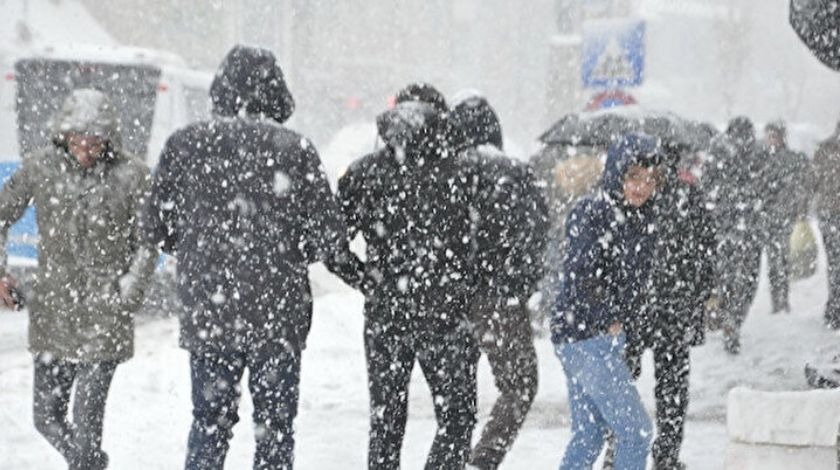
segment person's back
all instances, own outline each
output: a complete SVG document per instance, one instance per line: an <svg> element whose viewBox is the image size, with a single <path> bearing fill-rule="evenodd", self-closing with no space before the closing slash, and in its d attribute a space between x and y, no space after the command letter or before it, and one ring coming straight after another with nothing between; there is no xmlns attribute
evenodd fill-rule
<svg viewBox="0 0 840 470"><path fill-rule="evenodd" d="M495 384L500 393L493 406L490 418L472 452L469 465L480 470L496 470L514 441L536 395L538 383L537 361L527 303L542 273L547 224L547 210L543 196L536 186L531 168L527 165L508 158L503 152L502 127L494 109L483 96L471 95L460 100L450 111L451 118L463 133L468 147L461 157L475 167L477 181L472 206L475 222L475 290L470 300L469 317L473 332L492 369Z"/></svg>
<svg viewBox="0 0 840 470"><path fill-rule="evenodd" d="M716 220L718 244L717 274L720 290L720 316L724 331L724 347L731 354L740 353L740 330L757 289L760 270L762 231L762 192L761 177L764 173L766 165L756 147L755 129L751 121L742 115L731 120L724 135L713 139L712 152L715 158L709 171L707 188L714 205L713 213Z"/></svg>
<svg viewBox="0 0 840 470"><path fill-rule="evenodd" d="M318 187L312 181L323 180L317 156L302 137L271 122L250 120L246 118L219 118L192 125L172 136L168 147L175 157L160 171L173 171L178 200L177 240L173 240L179 268L179 291L186 308L210 308L222 316L214 323L224 327L211 336L236 340L226 344L237 349L271 347L263 342L290 341L302 348L308 331L310 307L309 288L306 269L309 262L317 259L338 236L331 234L335 226L318 227L320 219L312 216L320 210L337 217L336 208L322 203L332 197L325 183ZM260 336L261 325L276 306L279 298L288 304L286 314L275 319L284 331L282 339ZM230 331L227 326L239 323L240 331ZM325 243L310 243L315 236L324 238ZM196 329L202 329L201 319L194 316Z"/></svg>
<svg viewBox="0 0 840 470"><path fill-rule="evenodd" d="M189 348L206 346L223 350L275 350L288 341L298 348L304 347L312 310L306 266L322 257L343 238L343 225L314 148L305 138L279 125L291 114L294 105L284 85L275 89L252 91L247 83L235 80L245 67L256 67L265 59L258 51L242 48L240 54L228 60L222 69L232 77L217 79L211 92L215 116L210 120L192 124L170 136L161 161L149 213L156 220L149 225L157 230L149 236L177 256L179 293L186 308L199 311L182 321L182 344ZM244 109L234 95L251 98L253 110ZM280 300L284 306L282 315L276 314ZM262 325L271 319L271 329Z"/></svg>
<svg viewBox="0 0 840 470"><path fill-rule="evenodd" d="M466 318L466 305L473 288L473 236L475 223L471 208L475 183L472 166L459 155L457 132L448 118L448 109L441 93L428 84L412 84L397 93L397 106L377 117L378 131L386 147L355 162L339 182L339 195L351 238L361 233L368 247L364 263L351 255L327 265L350 284L362 289L365 295L365 346L371 414L368 460L369 469L398 469L406 423L408 387L415 362L419 363L434 398L438 428L424 468L463 468L469 456L472 431L475 424L477 348Z"/></svg>
<svg viewBox="0 0 840 470"><path fill-rule="evenodd" d="M420 110L431 127L405 146L388 145L354 163L339 182L339 191L344 201L352 198L355 209L348 213L348 224L362 232L367 244L367 274L377 279L376 290L383 295L429 306L445 303L465 294L472 282L471 239L473 222L470 212L471 194L475 185L474 171L468 163L458 157L442 122L428 110ZM400 113L411 113L404 108L382 115L379 120L380 133L384 135L399 126ZM454 319L450 315L439 316L420 326L429 327L439 319L450 324ZM411 107L414 103L403 103L402 107ZM411 308L403 313L411 317Z"/></svg>
<svg viewBox="0 0 840 470"><path fill-rule="evenodd" d="M255 468L291 468L294 442L292 423L297 412L300 358L310 326L312 305L307 267L343 246L345 227L313 146L299 135L280 126L294 110L294 103L273 54L266 50L237 46L227 55L210 89L214 113L212 120L195 123L173 134L164 148L144 215L145 238L177 257L179 294L184 306L181 316L181 346L189 350L193 393L193 421L186 465L188 469L221 468L237 416L238 384L247 368L256 424L262 431L257 437Z"/></svg>

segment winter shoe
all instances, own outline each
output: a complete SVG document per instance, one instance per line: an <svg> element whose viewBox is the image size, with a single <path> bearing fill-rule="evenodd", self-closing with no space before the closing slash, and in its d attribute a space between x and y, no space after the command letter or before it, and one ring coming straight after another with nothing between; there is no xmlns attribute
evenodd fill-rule
<svg viewBox="0 0 840 470"><path fill-rule="evenodd" d="M728 353L732 355L736 355L740 353L741 348L740 337L740 332L736 329L728 327L724 327L724 348Z"/></svg>

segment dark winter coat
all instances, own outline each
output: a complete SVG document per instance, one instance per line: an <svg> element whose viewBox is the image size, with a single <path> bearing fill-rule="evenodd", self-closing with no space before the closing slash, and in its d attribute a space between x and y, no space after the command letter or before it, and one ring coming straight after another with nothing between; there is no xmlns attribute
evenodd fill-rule
<svg viewBox="0 0 840 470"><path fill-rule="evenodd" d="M813 192L816 198L816 204L819 212L834 216L840 214L840 124L832 136L820 143L814 155L812 172Z"/></svg>
<svg viewBox="0 0 840 470"><path fill-rule="evenodd" d="M391 322L423 329L430 328L441 331L450 331L465 312L461 306L473 287L474 265L472 198L476 182L474 165L461 158L448 117L431 105L418 101L405 101L377 118L379 133L387 146L356 161L339 181L339 195L351 239L360 233L366 242L366 261L350 263L333 263L329 266L351 284L355 284L365 292L368 302L366 310L369 320ZM387 304L404 307L379 309L374 306ZM383 315L387 318L370 318Z"/></svg>
<svg viewBox="0 0 840 470"><path fill-rule="evenodd" d="M743 118L736 118L728 131L713 138L709 152L711 157L706 168L704 189L714 207L713 212L718 228L719 235L722 239L749 240L755 237L761 220L760 215L762 195L760 180L764 165L757 151L752 125Z"/></svg>
<svg viewBox="0 0 840 470"><path fill-rule="evenodd" d="M544 270L543 262L548 226L548 210L542 193L536 185L534 176L529 166L514 161L503 154L501 125L496 114L485 98L472 96L453 107L451 118L462 131L470 147L463 157L476 164L478 180L475 196L476 230L475 238L476 250L476 290L484 295L525 300L534 292Z"/></svg>
<svg viewBox="0 0 840 470"><path fill-rule="evenodd" d="M705 198L698 187L674 177L666 186L654 205L654 213L657 235L653 250L651 273L646 291L645 309L627 325L629 343L644 347L652 347L659 341L664 345L670 344L697 345L703 343L705 323L705 303L710 297L715 286L715 271L716 233L714 220L705 203Z"/></svg>
<svg viewBox="0 0 840 470"><path fill-rule="evenodd" d="M30 204L35 205L39 232L38 268L29 301L29 346L32 352L46 354L61 360L86 362L123 361L132 357L134 350L134 313L139 309L150 281L158 255L153 246L142 242L138 228L138 214L149 186L149 170L142 161L124 152L119 127L118 113L113 103L99 91L85 89L72 92L54 119L52 132L53 144L25 157L20 168L7 182L0 193L0 256L5 273L5 241L8 230L22 215ZM90 169L84 167L67 151L66 133L93 135L107 141L107 150Z"/></svg>
<svg viewBox="0 0 840 470"><path fill-rule="evenodd" d="M767 232L773 232L772 227L789 226L799 217L807 212L808 193L811 189L806 187L810 178L809 163L804 153L794 151L786 146L775 146L765 143L758 147L758 158L763 161L763 166L759 176L759 191L761 202L760 226Z"/></svg>
<svg viewBox="0 0 840 470"><path fill-rule="evenodd" d="M211 88L214 118L192 124L172 134L163 150L145 215L145 237L176 256L178 264L178 291L185 308L181 320L181 346L193 351L272 353L280 348L303 349L309 329L312 306L306 265L325 258L343 244L345 229L338 205L330 191L315 148L306 138L280 125L292 112L293 102L273 55L265 50L237 46L225 58Z"/></svg>
<svg viewBox="0 0 840 470"><path fill-rule="evenodd" d="M635 164L650 166L659 165L663 158L661 148L655 139L646 136L628 135L610 148L602 182L601 192L595 197L581 200L571 212L566 224L568 247L564 263L562 284L551 320L552 340L556 343L584 340L605 333L613 322L627 323L635 316L639 315L643 307L644 293L651 271L651 264L657 238L653 199L638 209L623 203L623 184L626 171Z"/></svg>

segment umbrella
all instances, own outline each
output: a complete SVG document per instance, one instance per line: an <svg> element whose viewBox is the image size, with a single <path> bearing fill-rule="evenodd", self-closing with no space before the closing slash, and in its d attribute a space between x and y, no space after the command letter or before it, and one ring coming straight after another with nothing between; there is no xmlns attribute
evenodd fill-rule
<svg viewBox="0 0 840 470"><path fill-rule="evenodd" d="M791 0L789 21L794 30L803 42L822 63L836 71L840 71L840 0Z"/></svg>
<svg viewBox="0 0 840 470"><path fill-rule="evenodd" d="M596 146L607 147L624 135L630 133L644 133L661 139L664 145L679 151L693 151L705 148L712 137L704 125L690 121L671 112L650 110L639 106L625 106L588 113L566 115L539 137L544 144L558 144L580 146Z"/></svg>

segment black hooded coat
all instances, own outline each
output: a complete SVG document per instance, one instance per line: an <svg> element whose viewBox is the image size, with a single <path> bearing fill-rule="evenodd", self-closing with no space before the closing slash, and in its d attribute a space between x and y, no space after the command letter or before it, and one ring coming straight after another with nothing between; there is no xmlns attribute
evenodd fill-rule
<svg viewBox="0 0 840 470"><path fill-rule="evenodd" d="M308 264L324 259L344 243L345 228L337 202L331 193L316 150L306 138L280 125L292 114L294 103L273 54L265 50L238 46L227 55L216 76L210 90L214 114L211 120L196 122L174 133L165 144L142 221L145 238L176 257L178 264L178 291L184 307L181 319L181 345L191 351L272 353L280 348L298 350L304 348L311 321L311 297L307 271Z"/></svg>
<svg viewBox="0 0 840 470"><path fill-rule="evenodd" d="M366 260L331 264L330 268L366 294L368 320L410 327L415 330L451 331L465 314L463 306L474 285L473 233L475 225L471 210L476 183L475 167L459 157L459 147L462 142L447 115L431 103L415 99L400 101L395 108L380 115L377 120L379 134L386 146L356 161L339 181L339 196L351 239L360 233L366 242Z"/></svg>

